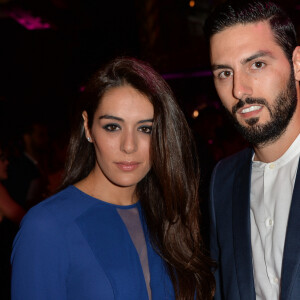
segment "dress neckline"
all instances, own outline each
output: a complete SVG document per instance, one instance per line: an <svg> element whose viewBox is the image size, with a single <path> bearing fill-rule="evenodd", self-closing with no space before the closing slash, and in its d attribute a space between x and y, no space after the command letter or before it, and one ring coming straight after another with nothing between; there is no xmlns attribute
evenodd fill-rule
<svg viewBox="0 0 300 300"><path fill-rule="evenodd" d="M99 203L103 205L105 205L121 209L130 209L138 206L139 205L139 201L136 202L136 203L129 205L121 205L110 203L94 197L84 192L73 185L70 185L70 188L74 190L82 196L98 202Z"/></svg>

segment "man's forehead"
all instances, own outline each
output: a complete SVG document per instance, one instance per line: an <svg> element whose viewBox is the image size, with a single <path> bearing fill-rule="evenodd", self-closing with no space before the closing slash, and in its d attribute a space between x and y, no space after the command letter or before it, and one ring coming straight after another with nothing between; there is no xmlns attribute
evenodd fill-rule
<svg viewBox="0 0 300 300"><path fill-rule="evenodd" d="M227 36L228 37L241 36L239 35L245 36L249 36L253 35L262 36L268 35L270 37L274 37L270 24L268 21L258 21L260 22L242 23L238 23L231 26L226 27L220 31L212 35L210 39L211 43L214 39Z"/></svg>
<svg viewBox="0 0 300 300"><path fill-rule="evenodd" d="M274 35L268 22L264 21L259 22L243 24L238 24L228 27L221 31L213 35L210 40L210 49L211 59L215 60L221 56L228 54L232 58L238 58L232 56L239 56L239 59L247 59L247 57L253 55L259 51L263 50L266 52L272 53L274 48L280 49L280 47L276 41Z"/></svg>

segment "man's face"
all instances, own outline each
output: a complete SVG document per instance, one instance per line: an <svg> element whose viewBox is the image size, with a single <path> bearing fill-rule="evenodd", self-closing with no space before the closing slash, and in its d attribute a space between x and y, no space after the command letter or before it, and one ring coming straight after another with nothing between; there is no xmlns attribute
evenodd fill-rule
<svg viewBox="0 0 300 300"><path fill-rule="evenodd" d="M278 139L287 127L295 111L297 103L297 99L296 84L291 66L282 49L276 42L268 22L259 22L245 25L239 24L228 28L212 36L210 41L211 57L211 62L216 89L223 104L226 109L232 117L237 127L248 141L256 145L263 145Z"/></svg>

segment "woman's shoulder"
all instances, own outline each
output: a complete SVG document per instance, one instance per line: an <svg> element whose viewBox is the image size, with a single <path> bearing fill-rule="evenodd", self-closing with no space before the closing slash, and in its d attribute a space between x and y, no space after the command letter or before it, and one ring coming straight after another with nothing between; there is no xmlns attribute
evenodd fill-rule
<svg viewBox="0 0 300 300"><path fill-rule="evenodd" d="M54 222L58 223L63 224L71 222L91 207L96 204L96 201L87 197L83 194L76 188L74 186L70 186L65 189L44 200L35 206L30 209L25 216L23 222Z"/></svg>

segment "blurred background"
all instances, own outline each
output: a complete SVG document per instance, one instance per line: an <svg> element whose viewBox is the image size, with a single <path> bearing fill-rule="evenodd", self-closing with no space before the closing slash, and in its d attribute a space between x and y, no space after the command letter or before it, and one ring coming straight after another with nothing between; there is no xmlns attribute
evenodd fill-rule
<svg viewBox="0 0 300 300"><path fill-rule="evenodd" d="M207 43L203 33L203 25L207 16L211 10L221 0L42 0L0 0L0 159L8 175L0 176L0 180L13 201L17 203L14 217L5 212L5 207L0 205L0 269L7 273L0 271L0 299L9 299L9 258L12 240L15 234L20 219L30 207L54 193L60 182L63 169L69 135L72 107L84 87L84 83L94 71L109 60L117 56L133 56L149 62L167 81L172 88L183 110L194 133L197 142L202 173L200 194L203 200L204 223L210 174L217 161L247 146L245 142L227 120L213 85L209 64ZM300 0L281 0L281 5L286 9L293 20L298 32L300 24ZM204 236L207 228L204 224Z"/></svg>
<svg viewBox="0 0 300 300"><path fill-rule="evenodd" d="M201 117L199 133L206 135L205 140L210 143L214 142L213 128L220 125L213 114L221 111L219 100L214 90L209 65L207 46L203 33L203 24L209 12L220 0L55 0L0 0L0 117L1 135L10 138L18 134L26 122L31 118L41 119L50 126L50 135L61 134L69 128L70 109L87 78L104 63L113 57L122 55L134 56L147 61L163 75L173 89L186 115L194 124ZM281 3L288 11L298 27L300 0L286 0ZM217 158L228 154L217 153Z"/></svg>

